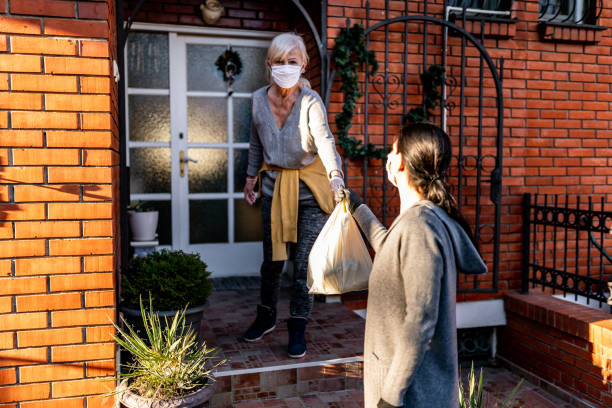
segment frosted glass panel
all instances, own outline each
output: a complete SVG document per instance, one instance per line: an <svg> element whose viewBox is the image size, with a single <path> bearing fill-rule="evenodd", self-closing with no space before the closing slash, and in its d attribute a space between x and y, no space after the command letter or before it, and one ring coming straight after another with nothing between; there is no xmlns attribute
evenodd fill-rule
<svg viewBox="0 0 612 408"><path fill-rule="evenodd" d="M228 154L226 149L197 149L191 148L188 152L189 158L199 161L197 163L189 162L189 193L227 192Z"/></svg>
<svg viewBox="0 0 612 408"><path fill-rule="evenodd" d="M187 44L187 87L188 91L226 91L226 86L222 74L217 68L215 63L218 58L227 48L227 46L192 44Z"/></svg>
<svg viewBox="0 0 612 408"><path fill-rule="evenodd" d="M168 34L141 33L131 32L128 37L127 48L128 80L128 86L134 88L144 88L169 89L169 57Z"/></svg>
<svg viewBox="0 0 612 408"><path fill-rule="evenodd" d="M235 228L235 242L243 242L260 241L263 239L262 234L261 209L260 204L253 207L247 204L244 199L234 200Z"/></svg>
<svg viewBox="0 0 612 408"><path fill-rule="evenodd" d="M226 99L216 98L190 97L188 100L188 141L192 143L222 143L227 142L227 103Z"/></svg>
<svg viewBox="0 0 612 408"><path fill-rule="evenodd" d="M227 200L190 200L189 205L190 235L190 243L194 244L201 243L223 243L228 242L228 235L227 204Z"/></svg>
<svg viewBox="0 0 612 408"><path fill-rule="evenodd" d="M171 161L169 148L132 148L130 151L130 191L132 194L153 193L171 193Z"/></svg>
<svg viewBox="0 0 612 408"><path fill-rule="evenodd" d="M234 184L235 192L242 192L244 188L245 181L247 168L248 164L248 149L235 149L234 152Z"/></svg>
<svg viewBox="0 0 612 408"><path fill-rule="evenodd" d="M169 100L169 96L133 95L129 95L129 129L131 141L141 141L170 142L170 121Z"/></svg>
<svg viewBox="0 0 612 408"><path fill-rule="evenodd" d="M235 79L233 86L234 91L239 92L252 92L267 84L265 62L267 49L265 48L241 47L233 47L233 50L239 53L243 66L242 73Z"/></svg>
<svg viewBox="0 0 612 408"><path fill-rule="evenodd" d="M234 142L239 143L248 143L250 138L251 116L251 100L246 98L233 98L233 134Z"/></svg>

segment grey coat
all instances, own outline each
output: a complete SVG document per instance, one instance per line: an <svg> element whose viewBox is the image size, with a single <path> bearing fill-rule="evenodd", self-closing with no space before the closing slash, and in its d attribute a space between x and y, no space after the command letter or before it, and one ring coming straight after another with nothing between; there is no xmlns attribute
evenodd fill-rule
<svg viewBox="0 0 612 408"><path fill-rule="evenodd" d="M420 201L397 217L388 230L379 222L367 206L362 205L353 214L376 252L369 283L364 352L364 372L365 408L375 408L380 398L393 405L414 408L458 408L458 373L456 323L456 272L475 274L486 273L487 268L465 232L445 211L428 201Z"/></svg>

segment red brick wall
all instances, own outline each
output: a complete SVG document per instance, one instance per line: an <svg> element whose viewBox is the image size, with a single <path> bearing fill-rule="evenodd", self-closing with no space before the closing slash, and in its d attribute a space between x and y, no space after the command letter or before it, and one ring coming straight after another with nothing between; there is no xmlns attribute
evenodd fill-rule
<svg viewBox="0 0 612 408"><path fill-rule="evenodd" d="M548 295L535 292L529 295L507 294L504 300L508 323L498 333L500 355L530 373L534 374L541 379L600 407L612 407L612 328L608 313L554 298Z"/></svg>
<svg viewBox="0 0 612 408"><path fill-rule="evenodd" d="M111 338L115 309L115 276L118 244L118 135L116 123L116 86L112 78L112 52L115 33L114 1L10 0L0 2L0 352L0 405L29 408L54 406L71 407L111 407L110 400L95 396L113 388L115 345Z"/></svg>
<svg viewBox="0 0 612 408"><path fill-rule="evenodd" d="M518 21L511 26L504 25L500 36L486 38L484 45L494 60L504 56L504 150L499 288L503 291L517 289L520 285L521 233L521 201L523 192L537 193L605 196L607 201L612 203L612 130L610 123L612 44L610 30L600 32L597 43L550 41L542 41L538 34L538 0L523 1L517 0L514 4L513 16ZM328 0L328 49L333 48L335 38L350 16L352 23L365 23L365 0ZM420 102L419 74L422 62L422 28L415 25L410 30L409 44L408 109ZM474 137L476 112L474 101L478 74L478 54L471 52L468 59L467 82L468 102L466 135ZM495 122L490 118L496 116L490 79L485 71L485 151L494 152L491 146L495 132ZM403 50L403 25L395 25L390 28L390 73L399 72ZM380 145L382 141L382 108L370 104L370 141ZM429 64L440 61L440 30L430 26ZM380 211L381 177L370 178L369 205ZM342 97L336 80L331 98L329 120L335 130L334 115L341 111ZM349 170L349 185L361 191L362 183L360 162L352 164ZM384 19L384 0L371 0L371 25ZM358 138L363 138L363 106L358 105L351 133ZM383 62L384 33L382 29L372 34L372 48L378 52L378 60ZM390 110L389 123L389 141L393 140L399 129L401 115ZM612 25L611 12L612 2L605 0L598 24L607 27ZM391 1L390 18L404 14L405 2ZM449 132L453 138L457 136L458 114L457 110L449 115ZM423 14L423 1L409 0L409 14ZM429 1L429 15L443 17L441 2ZM459 38L450 37L449 42L449 56L458 57ZM399 203L395 198L388 208L391 221ZM392 97L400 98L403 88L390 86ZM491 263L491 246L484 246L485 258ZM457 58L448 61L457 77ZM467 205L464 211L473 220L473 206ZM461 296L465 300L483 298L483 295ZM376 90L371 85L370 94L375 95ZM483 197L488 197L489 191L483 190ZM394 188L389 185L387 191L392 192ZM382 174L380 164L377 173Z"/></svg>

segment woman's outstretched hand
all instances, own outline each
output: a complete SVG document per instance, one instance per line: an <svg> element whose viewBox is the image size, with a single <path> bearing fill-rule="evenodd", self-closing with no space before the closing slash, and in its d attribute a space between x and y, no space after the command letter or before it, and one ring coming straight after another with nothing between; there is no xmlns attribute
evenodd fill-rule
<svg viewBox="0 0 612 408"><path fill-rule="evenodd" d="M346 198L348 202L349 210L351 214L361 205L363 204L361 200L357 194L353 191L343 186L336 191L335 196L336 203L340 202Z"/></svg>
<svg viewBox="0 0 612 408"><path fill-rule="evenodd" d="M255 202L256 200L256 196L254 191L256 183L257 183L257 177L253 177L247 176L244 189L244 197L248 204L252 206Z"/></svg>
<svg viewBox="0 0 612 408"><path fill-rule="evenodd" d="M344 182L343 178L338 176L335 176L330 179L330 186L335 195L340 188L344 188Z"/></svg>

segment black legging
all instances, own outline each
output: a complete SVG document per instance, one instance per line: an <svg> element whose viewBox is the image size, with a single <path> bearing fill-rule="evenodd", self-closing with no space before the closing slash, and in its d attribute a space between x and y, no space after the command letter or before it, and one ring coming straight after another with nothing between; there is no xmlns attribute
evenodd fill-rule
<svg viewBox="0 0 612 408"><path fill-rule="evenodd" d="M291 317L308 317L312 308L313 296L309 294L307 285L308 259L312 246L328 218L327 214L321 210L315 199L299 200L298 215L298 234L297 243L289 245L290 257L294 262L294 269L291 293L290 312ZM262 206L263 250L264 260L261 267L261 303L266 306L275 308L278 301L281 275L284 261L272 261L271 224L271 209L272 197L262 196L261 200Z"/></svg>

